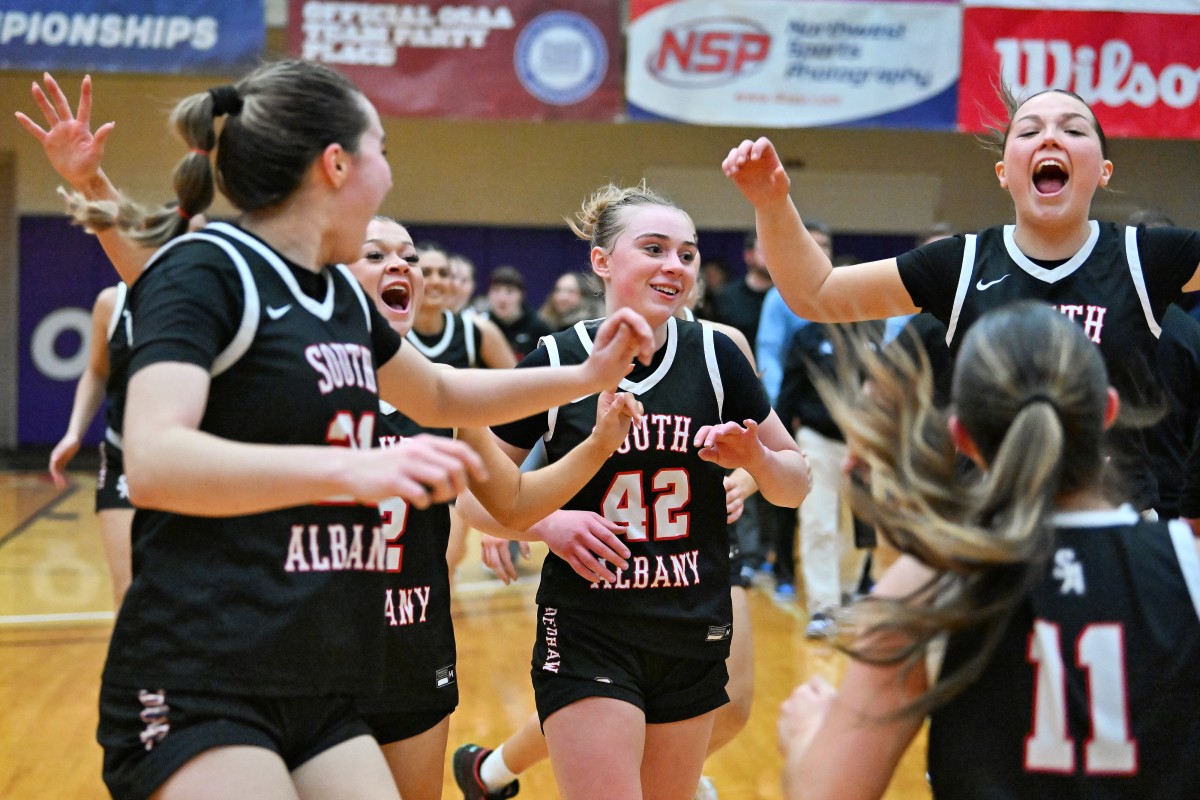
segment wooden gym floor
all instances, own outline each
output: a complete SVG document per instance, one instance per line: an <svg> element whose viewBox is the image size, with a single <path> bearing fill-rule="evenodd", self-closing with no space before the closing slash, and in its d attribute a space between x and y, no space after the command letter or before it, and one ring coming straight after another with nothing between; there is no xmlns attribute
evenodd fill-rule
<svg viewBox="0 0 1200 800"><path fill-rule="evenodd" d="M110 587L93 510L92 473L76 472L68 489L57 490L43 470L0 470L0 710L0 799L107 797L100 775L101 751L95 740L99 679L112 622ZM534 709L528 675L538 558L523 567L523 580L505 588L479 561L477 541L472 538L468 558L457 576L454 601L461 703L451 720L450 751L467 740L495 747ZM804 638L805 613L794 603L778 604L767 587L755 588L750 593L756 653L755 699L751 721L734 741L707 761L704 773L712 778L722 800L773 800L781 797L775 725L778 706L795 685L818 673L836 683L844 662L841 656ZM907 755L886 797L890 800L924 800L930 796L924 778L924 741L921 737ZM548 762L522 775L522 799L553 800L558 794ZM460 799L447 761L444 798Z"/></svg>

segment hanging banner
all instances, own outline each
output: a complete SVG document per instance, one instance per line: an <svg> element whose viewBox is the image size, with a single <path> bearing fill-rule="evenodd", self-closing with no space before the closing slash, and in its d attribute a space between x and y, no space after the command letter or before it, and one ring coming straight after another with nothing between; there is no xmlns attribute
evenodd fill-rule
<svg viewBox="0 0 1200 800"><path fill-rule="evenodd" d="M264 10L262 0L232 3L219 0L89 0L0 0L0 69L23 70L171 73L238 73L255 65L263 53L265 40Z"/></svg>
<svg viewBox="0 0 1200 800"><path fill-rule="evenodd" d="M958 3L935 0L883 0L876 2L824 0L630 0L626 89L630 118L667 120L708 125L787 127L842 125L948 129L955 125L961 13Z"/></svg>
<svg viewBox="0 0 1200 800"><path fill-rule="evenodd" d="M1200 52L1194 44L1200 37L1200 3L1195 0L1139 0L1137 4L1112 0L1056 0L1047 3L1028 0L994 0L965 3L963 26L963 58L959 105L959 125L965 131L980 132L1005 116L994 86L1002 80L1019 98L1049 88L1069 89L1089 103L1108 137L1200 139Z"/></svg>
<svg viewBox="0 0 1200 800"><path fill-rule="evenodd" d="M385 116L550 120L557 119L614 120L621 111L620 65L614 57L619 39L618 0L512 0L468 3L324 2L317 0L290 0L289 39L291 54L332 65L352 79Z"/></svg>

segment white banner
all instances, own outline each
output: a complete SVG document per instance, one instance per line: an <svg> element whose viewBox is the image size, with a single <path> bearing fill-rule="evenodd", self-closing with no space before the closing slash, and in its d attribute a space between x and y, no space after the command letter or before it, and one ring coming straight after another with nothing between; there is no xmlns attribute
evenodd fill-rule
<svg viewBox="0 0 1200 800"><path fill-rule="evenodd" d="M869 124L953 128L955 89L959 72L961 8L956 2L861 2L765 0L678 0L661 4L633 3L629 28L626 93L632 117L660 118L705 125L792 127L843 124Z"/></svg>

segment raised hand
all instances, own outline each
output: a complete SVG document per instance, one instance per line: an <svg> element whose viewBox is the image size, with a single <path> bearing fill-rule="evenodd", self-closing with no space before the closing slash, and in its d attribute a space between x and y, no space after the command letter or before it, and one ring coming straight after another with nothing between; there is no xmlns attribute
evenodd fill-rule
<svg viewBox="0 0 1200 800"><path fill-rule="evenodd" d="M594 512L587 511L563 510L550 515L538 527L538 534L551 551L568 563L577 574L591 582L606 581L615 584L617 577L609 568L610 564L622 569L627 569L630 552L618 536L624 532L624 527Z"/></svg>
<svg viewBox="0 0 1200 800"><path fill-rule="evenodd" d="M362 451L350 482L357 500L371 504L396 495L419 509L452 500L466 487L468 475L477 480L487 480L487 473L481 458L466 443L437 436L421 434L393 447Z"/></svg>
<svg viewBox="0 0 1200 800"><path fill-rule="evenodd" d="M615 451L623 443L629 432L631 424L640 424L643 413L643 406L631 393L605 391L600 394L597 404L596 424L591 434L602 448L609 451Z"/></svg>
<svg viewBox="0 0 1200 800"><path fill-rule="evenodd" d="M67 484L65 469L80 449L81 443L78 437L73 434L68 433L60 440L51 453L49 461L49 471L55 485L60 489L65 488Z"/></svg>
<svg viewBox="0 0 1200 800"><path fill-rule="evenodd" d="M481 537L481 555L483 563L492 570L502 581L506 585L518 579L518 575L513 561L510 546L512 541L484 533ZM518 543L520 555L527 561L531 556L529 542L522 541Z"/></svg>
<svg viewBox="0 0 1200 800"><path fill-rule="evenodd" d="M771 141L764 136L754 141L746 140L731 150L722 163L722 171L730 178L751 204L756 207L787 199L790 186L790 180Z"/></svg>
<svg viewBox="0 0 1200 800"><path fill-rule="evenodd" d="M40 142L52 167L73 187L82 191L101 174L100 167L106 141L116 124L112 122L103 123L93 134L90 128L90 117L92 106L91 77L85 75L82 82L77 112L72 112L69 101L50 73L44 73L45 90L35 82L32 86L32 94L46 121L47 129L42 128L23 113L16 111L16 118L23 127Z"/></svg>
<svg viewBox="0 0 1200 800"><path fill-rule="evenodd" d="M653 358L654 350L653 330L641 315L625 307L613 313L602 323L595 336L591 353L584 365L595 379L600 389L615 389L619 382L632 368L632 361L635 356L644 364L648 365Z"/></svg>

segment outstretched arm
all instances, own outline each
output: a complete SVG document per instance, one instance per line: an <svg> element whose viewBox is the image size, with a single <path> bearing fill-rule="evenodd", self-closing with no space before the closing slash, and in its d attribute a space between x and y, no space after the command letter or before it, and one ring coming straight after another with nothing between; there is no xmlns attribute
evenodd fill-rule
<svg viewBox="0 0 1200 800"><path fill-rule="evenodd" d="M57 487L62 488L66 485L65 469L78 451L87 428L103 403L109 370L107 326L113 312L117 291L117 287L109 287L98 295L93 307L91 341L89 352L89 361L79 379L66 432L50 454L49 471Z"/></svg>
<svg viewBox="0 0 1200 800"><path fill-rule="evenodd" d="M624 441L631 424L641 418L640 404L628 393L603 392L598 401L596 426L590 436L557 462L530 472L521 472L497 444L493 434L487 429L460 429L459 438L471 446L482 458L489 477L486 481L470 480L469 486L474 496L497 523L511 530L527 529L561 507L591 479L616 448Z"/></svg>
<svg viewBox="0 0 1200 800"><path fill-rule="evenodd" d="M32 87L33 99L43 114L47 127L43 129L22 112L16 112L17 121L40 142L50 164L69 185L85 199L91 201L99 200L118 201L119 193L102 170L101 164L106 142L115 126L114 122L106 122L93 133L89 127L92 104L92 81L87 74L83 79L77 111L72 112L68 99L53 77L48 73L43 74L44 89L35 82ZM122 280L131 285L135 282L153 251L131 243L115 227L95 232L102 247L116 268Z"/></svg>
<svg viewBox="0 0 1200 800"><path fill-rule="evenodd" d="M830 261L806 229L789 193L790 180L770 139L762 137L754 141L746 140L731 150L722 163L722 169L754 207L758 236L764 247L767 265L775 284L789 307L803 319L821 322L843 322L884 318L917 312L903 284L894 258L834 270Z"/></svg>
<svg viewBox="0 0 1200 800"><path fill-rule="evenodd" d="M585 396L613 388L631 370L634 356L648 364L654 351L652 331L644 319L630 309L622 309L609 317L597 332L591 355L583 365L512 370L478 370L439 368L425 359L412 347L401 347L397 354L378 370L380 396L408 416L426 427L460 427L493 425L520 419Z"/></svg>

